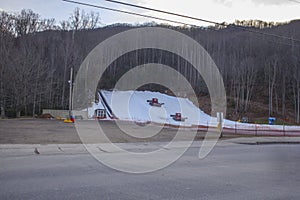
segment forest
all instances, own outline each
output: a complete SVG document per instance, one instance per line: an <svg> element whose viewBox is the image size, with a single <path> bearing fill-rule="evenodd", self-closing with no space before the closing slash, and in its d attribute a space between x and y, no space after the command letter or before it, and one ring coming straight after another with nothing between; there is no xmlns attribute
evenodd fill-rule
<svg viewBox="0 0 300 200"><path fill-rule="evenodd" d="M75 75L84 59L95 46L109 37L123 31L139 27L157 26L169 28L183 33L191 37L203 46L213 59L222 74L226 91L228 113L227 118L237 120L244 116L256 118L273 116L293 124L299 124L300 120L300 19L284 23L266 22L256 20L240 21L224 26L197 27L173 26L164 24L148 23L138 25L126 24L115 24L103 27L98 13L87 13L77 8L69 18L58 23L53 19L44 19L38 14L30 10L24 10L14 14L0 11L0 102L1 118L9 117L34 116L40 115L43 109L68 109L69 103L69 79L70 69L73 68ZM143 49L126 54L114 61L109 67L99 82L99 88L112 89L120 76L130 69L140 64L154 62L168 65L183 74L189 81L199 96L200 107L203 99L209 102L209 95L206 87L200 75L196 73L192 66L182 58L169 52L151 49ZM156 87L157 91L162 88Z"/></svg>

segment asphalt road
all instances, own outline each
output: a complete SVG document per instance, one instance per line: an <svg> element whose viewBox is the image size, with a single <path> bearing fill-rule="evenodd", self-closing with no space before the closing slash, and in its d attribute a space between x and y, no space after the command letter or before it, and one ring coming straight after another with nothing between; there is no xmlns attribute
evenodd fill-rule
<svg viewBox="0 0 300 200"><path fill-rule="evenodd" d="M197 159L199 148L191 148L177 161L168 167L152 173L135 175L119 172L102 165L87 153L79 154L55 154L25 155L21 156L15 155L6 156L3 152L0 156L0 199L101 199L123 200L160 199L226 199L230 200L253 199L300 199L300 146L296 144L256 145L248 145L233 144L229 145L218 145L209 156L202 160Z"/></svg>

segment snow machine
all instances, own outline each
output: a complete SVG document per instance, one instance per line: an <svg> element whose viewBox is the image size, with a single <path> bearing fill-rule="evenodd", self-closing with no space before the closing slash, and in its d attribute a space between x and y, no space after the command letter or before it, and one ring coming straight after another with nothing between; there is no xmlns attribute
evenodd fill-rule
<svg viewBox="0 0 300 200"><path fill-rule="evenodd" d="M160 107L165 103L159 103L157 98L152 98L152 100L147 100L148 103L149 101L149 105L159 107Z"/></svg>
<svg viewBox="0 0 300 200"><path fill-rule="evenodd" d="M187 117L183 117L182 118L181 113L175 113L175 115L171 115L169 116L173 118L173 120L178 121L186 121L184 120L188 118Z"/></svg>

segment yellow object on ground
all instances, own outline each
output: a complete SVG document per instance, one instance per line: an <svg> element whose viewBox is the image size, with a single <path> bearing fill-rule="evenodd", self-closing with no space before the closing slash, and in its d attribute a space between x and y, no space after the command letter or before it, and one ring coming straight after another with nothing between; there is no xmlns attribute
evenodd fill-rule
<svg viewBox="0 0 300 200"><path fill-rule="evenodd" d="M64 123L73 123L73 121L69 119L66 119L65 118Z"/></svg>

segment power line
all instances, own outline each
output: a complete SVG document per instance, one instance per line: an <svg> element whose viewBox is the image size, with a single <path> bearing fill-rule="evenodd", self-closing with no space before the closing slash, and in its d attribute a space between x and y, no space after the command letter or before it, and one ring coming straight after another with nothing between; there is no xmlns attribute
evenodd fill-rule
<svg viewBox="0 0 300 200"><path fill-rule="evenodd" d="M185 23L180 21L177 21L159 17L155 17L150 15L141 14L133 12L120 10L92 4L77 1L71 0L62 0L62 1L76 4L86 6L117 12L122 13L133 15L160 20L179 24L186 25L193 27L199 28L201 27L194 24ZM225 27L228 27L229 25L199 18L189 16L175 13L167 11L160 10L132 4L118 1L114 0L103 0L109 2L128 6L143 9L153 11L176 16L184 18L192 19L198 21L209 23ZM280 35L272 34L259 31L244 27L235 25L231 27L238 29L249 32L254 33L259 35L272 37L280 39L289 40L293 42L300 42L300 40Z"/></svg>
<svg viewBox="0 0 300 200"><path fill-rule="evenodd" d="M80 2L71 0L62 0L62 1L76 4L86 6L102 9L111 11L116 12L128 14L142 17L155 19L158 20L165 21L173 23L177 23L178 24L191 26L196 28L200 28L201 27L193 24L191 24L174 20L172 20L164 18L156 17L148 15L136 13L135 12L125 11L118 9L110 8L102 6L95 5L87 3Z"/></svg>
<svg viewBox="0 0 300 200"><path fill-rule="evenodd" d="M122 2L114 0L103 0L109 2L123 5L133 7L151 11L158 12L162 13L176 16L190 19L204 22L218 25L223 26L225 25L217 22L216 22L208 20L198 18L181 14L176 13L167 11L165 11L157 9L146 7L133 4Z"/></svg>
<svg viewBox="0 0 300 200"><path fill-rule="evenodd" d="M213 24L225 27L228 27L228 25L227 25L213 21L199 18L194 17L176 13L172 12L166 11L161 10L137 5L123 2L114 0L103 0L105 1L113 3L119 4L142 9L157 12L167 14L180 17L194 20L204 22ZM274 37L293 41L300 42L300 40L284 36L273 34L263 32L239 26L233 26L233 27L246 31L258 34ZM300 2L296 1L299 3L300 3ZM295 1L297 0L292 0Z"/></svg>

